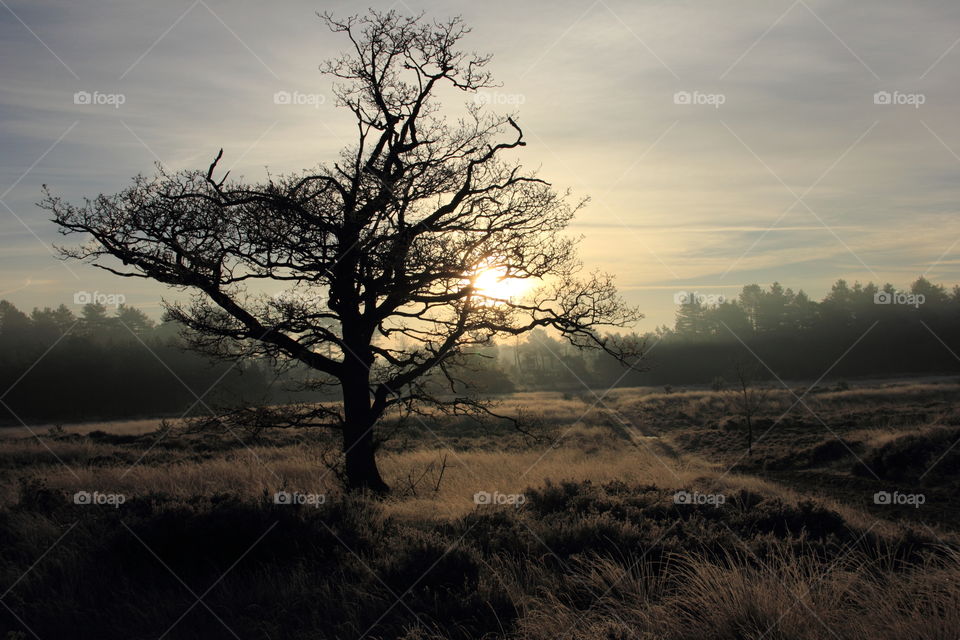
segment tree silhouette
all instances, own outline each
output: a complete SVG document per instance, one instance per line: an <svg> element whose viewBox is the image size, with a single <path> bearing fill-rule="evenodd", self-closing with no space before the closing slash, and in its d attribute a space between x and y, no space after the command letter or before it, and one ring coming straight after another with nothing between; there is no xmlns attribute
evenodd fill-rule
<svg viewBox="0 0 960 640"><path fill-rule="evenodd" d="M734 386L728 392L735 412L744 418L747 430L747 455L752 456L753 438L753 419L761 411L765 404L770 391L769 387L761 387L758 383L760 372L759 367L747 364L738 360L734 365Z"/></svg>
<svg viewBox="0 0 960 640"><path fill-rule="evenodd" d="M616 343L600 336L600 328L631 325L640 315L622 302L608 274L581 275L573 240L561 234L582 202L574 202L520 165L505 158L525 145L521 128L512 116L489 113L475 101L467 101L465 113L453 121L442 114L436 93L452 89L469 94L495 86L486 67L490 57L461 52L459 42L469 31L458 17L443 23L375 11L343 19L322 15L327 28L349 40L348 52L320 67L333 79L338 105L348 110L356 120L357 141L342 151L336 164L247 185L217 174L222 149L208 169L136 177L129 189L73 205L47 193L42 206L50 210L63 233L90 233L91 242L62 252L122 276L147 278L193 292L189 303L168 303L167 314L191 329L191 345L224 357L254 355L297 360L314 369L342 391L342 405L314 406L296 422L341 430L347 483L352 488L387 491L376 464L376 424L387 411L409 412L425 403L449 411L483 411L485 405L459 388L451 368L494 339L548 327L577 347L604 350L627 364L640 355L640 346ZM531 280L541 285L520 300L502 299L474 285L478 275L491 269L500 277ZM439 371L448 379L446 394L424 382L428 373ZM286 286L283 296L268 296L266 282Z"/></svg>

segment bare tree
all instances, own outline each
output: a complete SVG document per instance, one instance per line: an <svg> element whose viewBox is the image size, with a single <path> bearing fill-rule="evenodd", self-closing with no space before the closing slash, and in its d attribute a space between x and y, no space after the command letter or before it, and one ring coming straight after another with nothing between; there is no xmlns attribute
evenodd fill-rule
<svg viewBox="0 0 960 640"><path fill-rule="evenodd" d="M294 423L340 429L348 486L380 492L388 490L376 464L376 424L389 410L416 411L428 405L452 412L489 410L485 404L456 387L455 366L468 359L472 348L540 327L550 328L578 347L604 350L629 366L641 355L642 345L616 344L599 333L605 327L626 327L642 316L621 300L608 274L582 275L572 239L561 234L583 202L572 202L533 173L507 158L526 144L515 118L491 113L468 99L463 114L453 121L442 113L436 94L444 87L470 94L495 86L486 67L490 57L460 51L459 42L469 31L458 17L445 22L373 11L344 19L321 15L328 28L349 40L348 52L320 68L333 79L338 104L355 117L357 140L333 164L249 185L217 174L222 149L209 168L137 177L124 191L71 204L47 192L43 202L64 234L85 233L93 237L87 244L61 250L65 257L84 260L120 276L148 278L192 293L188 302L165 303L168 316L186 325L191 345L223 357L261 356L304 363L341 389L343 403L313 406ZM476 285L478 276L492 270L498 277L531 280L539 285L520 300L502 299ZM432 371L446 380L444 394L424 382ZM287 288L283 296L268 296L268 282Z"/></svg>
<svg viewBox="0 0 960 640"><path fill-rule="evenodd" d="M729 390L734 410L745 419L747 430L747 456L752 455L753 437L753 419L763 408L770 393L770 388L758 386L758 368L750 366L739 361L734 364L735 387Z"/></svg>

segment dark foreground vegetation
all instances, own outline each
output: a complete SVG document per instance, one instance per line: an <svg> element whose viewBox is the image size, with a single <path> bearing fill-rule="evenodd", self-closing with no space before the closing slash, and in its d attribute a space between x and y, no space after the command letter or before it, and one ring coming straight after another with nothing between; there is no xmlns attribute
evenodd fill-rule
<svg viewBox="0 0 960 640"><path fill-rule="evenodd" d="M345 495L325 468L324 439L310 430L233 434L165 423L150 433L129 424L73 426L33 435L21 429L0 442L0 639L33 638L290 638L628 640L890 639L955 640L960 632L960 527L957 383L949 379L934 383L837 384L771 391L753 419L758 431L749 457L735 393L705 389L616 389L605 397L539 392L511 396L545 421L547 442L532 440L507 428L428 416L404 439L387 442L382 467L395 493L379 501ZM276 504L276 490L321 492L323 504ZM77 490L123 494L123 504L76 504ZM518 504L475 504L475 492L496 490L525 498ZM922 497L922 504L877 503L874 495L883 491ZM721 504L676 501L677 490L725 498Z"/></svg>
<svg viewBox="0 0 960 640"><path fill-rule="evenodd" d="M118 509L74 505L62 495L35 485L25 486L17 504L0 515L3 584L13 586L4 599L0 622L10 639L27 637L27 625L39 638L154 639L170 628L170 638L741 638L953 638L960 627L958 558L927 532L907 530L891 535L851 525L835 512L811 502L791 504L741 490L723 507L672 504L670 490L615 482L599 486L584 481L530 489L523 507L485 507L448 522L402 522L384 515L380 505L357 499L339 499L318 508L275 505L270 499L246 500L225 494L180 500L155 494L134 498ZM33 571L28 568L53 545Z"/></svg>

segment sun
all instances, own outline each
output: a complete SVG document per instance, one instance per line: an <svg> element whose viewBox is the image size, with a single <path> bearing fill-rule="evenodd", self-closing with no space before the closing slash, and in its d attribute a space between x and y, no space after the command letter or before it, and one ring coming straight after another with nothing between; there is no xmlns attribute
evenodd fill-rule
<svg viewBox="0 0 960 640"><path fill-rule="evenodd" d="M512 277L508 277L506 269L499 267L492 267L481 270L473 279L473 285L477 293L495 303L511 301L523 296L531 286L528 279Z"/></svg>

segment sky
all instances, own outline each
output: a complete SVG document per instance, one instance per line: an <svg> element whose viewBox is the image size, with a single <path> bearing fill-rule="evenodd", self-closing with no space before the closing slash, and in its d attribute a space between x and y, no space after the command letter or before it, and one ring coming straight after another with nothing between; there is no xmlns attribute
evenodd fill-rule
<svg viewBox="0 0 960 640"><path fill-rule="evenodd" d="M744 284L780 282L820 299L838 278L906 286L920 275L952 285L960 281L960 3L946 1L704 1L414 2L257 2L214 0L43 2L0 0L0 296L24 309L66 303L75 309L94 292L115 296L158 317L161 298L174 299L180 294L143 280L119 278L82 264L61 262L52 246L78 242L59 235L47 212L36 207L44 183L69 200L119 191L138 173L206 167L222 146L222 167L253 181L334 160L354 129L348 112L337 107L318 65L345 48L342 38L326 31L315 12L358 13L370 6L444 18L460 14L473 29L464 46L494 55L489 68L503 85L482 97L493 108L516 112L528 143L520 158L557 187L592 199L572 226L585 265L614 273L624 297L647 314L639 329L672 323L678 291L732 297Z"/></svg>

